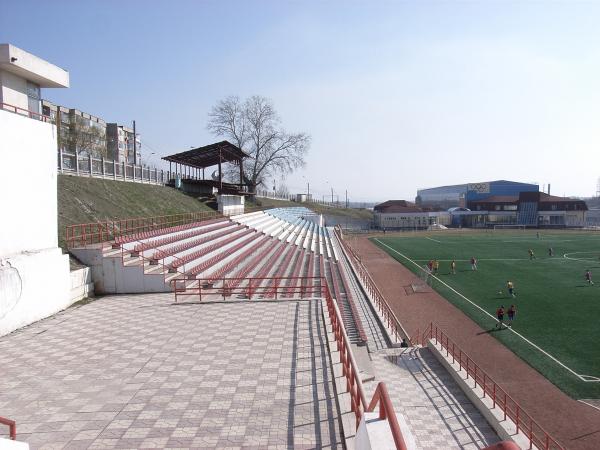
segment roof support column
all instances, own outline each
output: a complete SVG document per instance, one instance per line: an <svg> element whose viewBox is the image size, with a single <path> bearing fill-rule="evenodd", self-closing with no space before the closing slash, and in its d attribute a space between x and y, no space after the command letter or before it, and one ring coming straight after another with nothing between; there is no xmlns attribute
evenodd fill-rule
<svg viewBox="0 0 600 450"><path fill-rule="evenodd" d="M223 186L222 183L222 157L221 148L219 148L219 164L218 162L219 175L220 193L222 193Z"/></svg>

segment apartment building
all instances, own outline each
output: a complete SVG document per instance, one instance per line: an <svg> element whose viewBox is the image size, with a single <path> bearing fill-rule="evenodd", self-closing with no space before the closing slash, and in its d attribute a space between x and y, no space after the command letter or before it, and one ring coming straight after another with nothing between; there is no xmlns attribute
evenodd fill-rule
<svg viewBox="0 0 600 450"><path fill-rule="evenodd" d="M125 162L129 164L135 163L141 165L141 144L139 134L135 137L133 129L116 123L107 123L106 128L107 153L108 159L113 159L118 162ZM134 152L138 153L134 158Z"/></svg>

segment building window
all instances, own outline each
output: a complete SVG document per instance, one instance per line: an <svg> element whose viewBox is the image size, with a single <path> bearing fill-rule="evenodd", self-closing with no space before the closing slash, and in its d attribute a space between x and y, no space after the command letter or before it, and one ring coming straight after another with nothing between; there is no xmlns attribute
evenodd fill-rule
<svg viewBox="0 0 600 450"><path fill-rule="evenodd" d="M28 108L31 112L40 113L41 108L41 104L40 99L41 101L40 89L39 85L28 81L27 84Z"/></svg>

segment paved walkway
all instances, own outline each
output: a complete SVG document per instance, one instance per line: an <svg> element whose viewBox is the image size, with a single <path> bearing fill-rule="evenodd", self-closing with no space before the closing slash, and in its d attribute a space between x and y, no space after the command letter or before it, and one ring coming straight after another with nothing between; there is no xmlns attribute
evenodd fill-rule
<svg viewBox="0 0 600 450"><path fill-rule="evenodd" d="M364 384L369 398L373 395L377 382L381 380L385 382L396 412L404 416L413 434L417 448L422 450L455 449L478 450L501 440L484 418L468 399L449 374L426 348L418 349L403 349L397 348L382 351L372 354L374 369L377 381Z"/></svg>
<svg viewBox="0 0 600 450"><path fill-rule="evenodd" d="M542 427L569 449L580 450L600 450L600 411L570 398L498 341L483 330L455 307L434 291L409 293L404 289L412 283L420 284L420 280L407 269L382 250L373 244L364 236L350 238L348 242L356 249L365 265L384 296L406 329L411 333L423 328L432 321L437 323L450 334L451 338L469 355L514 398L529 412Z"/></svg>
<svg viewBox="0 0 600 450"><path fill-rule="evenodd" d="M2 415L17 420L18 439L31 443L31 448L261 448L342 448L340 428L327 347L318 301L236 301L171 306L172 295L157 295L111 296L68 310L0 339L0 409Z"/></svg>

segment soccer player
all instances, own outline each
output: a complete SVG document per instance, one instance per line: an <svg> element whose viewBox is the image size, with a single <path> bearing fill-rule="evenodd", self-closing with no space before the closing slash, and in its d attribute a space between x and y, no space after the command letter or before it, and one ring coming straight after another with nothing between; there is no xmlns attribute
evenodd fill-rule
<svg viewBox="0 0 600 450"><path fill-rule="evenodd" d="M504 306L500 306L497 310L496 312L498 323L496 324L496 328L502 328L505 310L504 312Z"/></svg>
<svg viewBox="0 0 600 450"><path fill-rule="evenodd" d="M477 271L477 261L475 257L473 255L470 260L472 270L475 271Z"/></svg>
<svg viewBox="0 0 600 450"><path fill-rule="evenodd" d="M436 259L434 259L433 264L433 271L437 276L439 269L439 261Z"/></svg>
<svg viewBox="0 0 600 450"><path fill-rule="evenodd" d="M536 259L535 255L532 249L530 248L528 251L529 255L529 259L531 260Z"/></svg>
<svg viewBox="0 0 600 450"><path fill-rule="evenodd" d="M548 252L549 256L552 257L554 256L554 251L552 247L549 247Z"/></svg>
<svg viewBox="0 0 600 450"><path fill-rule="evenodd" d="M507 289L508 291L510 296L514 298L516 295L514 291L514 286L512 281L508 280L507 281Z"/></svg>
<svg viewBox="0 0 600 450"><path fill-rule="evenodd" d="M590 270L588 268L585 273L585 279L589 285L594 285L593 281L592 280L592 275Z"/></svg>
<svg viewBox="0 0 600 450"><path fill-rule="evenodd" d="M452 274L456 274L456 261L453 259L450 265L451 271Z"/></svg>
<svg viewBox="0 0 600 450"><path fill-rule="evenodd" d="M517 311L516 307L513 303L508 310L508 315L509 325L507 326L511 327Z"/></svg>

